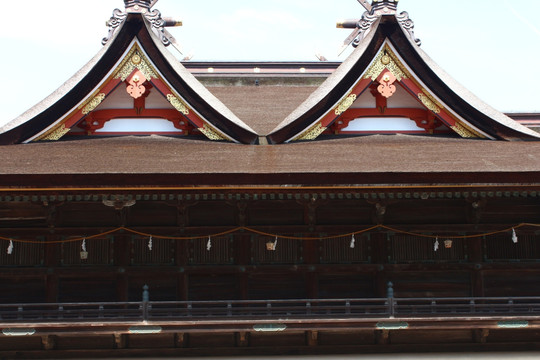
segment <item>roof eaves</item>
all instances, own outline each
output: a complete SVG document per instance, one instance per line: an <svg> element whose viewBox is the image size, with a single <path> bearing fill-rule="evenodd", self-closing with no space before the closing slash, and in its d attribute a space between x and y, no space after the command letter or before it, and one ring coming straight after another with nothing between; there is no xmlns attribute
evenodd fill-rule
<svg viewBox="0 0 540 360"><path fill-rule="evenodd" d="M453 106L454 110L459 111L459 115L495 138L508 140L531 139L539 139L540 135L534 131L520 124L503 113L495 109L481 100L474 94L455 80L421 49L408 31L401 26L396 26L399 30L391 33L389 39L394 45L399 54L405 58L405 60L415 73L424 83L429 84L430 90L443 99L452 99ZM403 38L407 43L407 49L413 52L414 57L406 56L403 52L403 46L399 46L395 43L404 44ZM416 57L419 61L410 61ZM395 37L399 34L399 40ZM483 122L478 120L482 118Z"/></svg>

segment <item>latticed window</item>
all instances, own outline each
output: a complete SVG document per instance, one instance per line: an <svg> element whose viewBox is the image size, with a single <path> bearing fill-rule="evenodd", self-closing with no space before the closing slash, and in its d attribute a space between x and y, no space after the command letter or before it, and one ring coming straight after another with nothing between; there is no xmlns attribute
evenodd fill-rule
<svg viewBox="0 0 540 360"><path fill-rule="evenodd" d="M320 240L320 259L321 263L369 263L371 260L370 249L370 240L369 236L362 236L358 235L353 238L352 236L339 237L324 239Z"/></svg>
<svg viewBox="0 0 540 360"><path fill-rule="evenodd" d="M70 241L69 238L63 240L61 247L61 260L63 265L108 265L113 263L113 248L114 242L113 237L104 237L85 240Z"/></svg>
<svg viewBox="0 0 540 360"><path fill-rule="evenodd" d="M170 265L174 264L175 254L175 240L152 238L136 236L132 238L132 265Z"/></svg>
<svg viewBox="0 0 540 360"><path fill-rule="evenodd" d="M295 239L278 238L276 244L276 240L274 237L264 236L254 236L252 239L252 262L256 264L289 264L302 262L302 241ZM275 247L271 245L275 243Z"/></svg>
<svg viewBox="0 0 540 360"><path fill-rule="evenodd" d="M516 244L513 242L510 234L498 234L483 238L484 248L484 256L486 261L527 261L540 260L540 236L532 234L520 234Z"/></svg>
<svg viewBox="0 0 540 360"><path fill-rule="evenodd" d="M0 266L39 266L43 264L44 256L44 238L40 237L31 243L25 242L17 242L15 238L11 253L9 255L5 248L12 245L5 244L6 247L0 252Z"/></svg>
<svg viewBox="0 0 540 360"><path fill-rule="evenodd" d="M466 240L462 239L448 239L442 236L437 239L433 237L421 237L403 234L388 234L389 258L390 262L398 263L417 262L461 262L467 260L466 249ZM438 246L434 245L438 240Z"/></svg>
<svg viewBox="0 0 540 360"><path fill-rule="evenodd" d="M191 248L190 251L190 264L230 264L234 263L233 248L233 240L231 236L223 236L221 237L216 237L209 239L195 239L190 241Z"/></svg>

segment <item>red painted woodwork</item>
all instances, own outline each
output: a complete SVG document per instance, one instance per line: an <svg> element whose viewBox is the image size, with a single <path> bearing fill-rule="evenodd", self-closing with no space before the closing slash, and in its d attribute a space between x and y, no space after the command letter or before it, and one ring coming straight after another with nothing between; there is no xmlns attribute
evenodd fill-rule
<svg viewBox="0 0 540 360"><path fill-rule="evenodd" d="M418 99L418 94L422 94L424 93L421 88L420 88L410 79L402 79L401 83L405 90L406 90L411 94L421 103L423 103ZM449 127L455 127L456 123L455 119L443 109L441 108L439 113L436 116L445 124Z"/></svg>
<svg viewBox="0 0 540 360"><path fill-rule="evenodd" d="M375 108L350 108L345 112L339 116L337 120L329 127L328 133L338 134L349 125L350 121L358 118L367 117L403 117L408 118L415 122L418 127L431 134L442 131L435 130L445 123L446 125L455 124L454 120L442 109L438 115L443 115L441 120L431 111L427 109L409 108L387 108L387 98L391 97L395 92L397 88L392 84L397 80L391 72L387 71L380 74L377 82L372 83L370 87L371 93L375 98ZM402 85L404 89L412 95L419 101L417 94L423 93L413 82L407 79L403 79L398 84ZM449 118L452 122L443 120ZM408 84L404 84L405 80ZM416 95L413 91L417 91Z"/></svg>
<svg viewBox="0 0 540 360"><path fill-rule="evenodd" d="M171 91L167 85L160 79L152 79L151 82L154 87L165 97L169 95L171 95L175 96ZM204 127L205 123L191 108L189 112L185 117L197 128L201 128Z"/></svg>
<svg viewBox="0 0 540 360"><path fill-rule="evenodd" d="M83 112L84 107L82 107L79 109L66 120L65 125L66 128L71 128L79 122L86 116ZM112 79L101 89L99 93L105 94L105 98L119 85L123 82L119 79Z"/></svg>
<svg viewBox="0 0 540 360"><path fill-rule="evenodd" d="M395 85L392 84L397 80L395 76L390 71L386 71L381 74L378 79L379 84L380 84L377 88L378 92L383 96L387 98L391 97L396 91L397 89Z"/></svg>
<svg viewBox="0 0 540 360"><path fill-rule="evenodd" d="M126 89L127 92L132 98L137 99L146 94L146 96L148 95L147 88L144 84L146 83L147 79L141 71L137 69L126 79L127 88Z"/></svg>
<svg viewBox="0 0 540 360"><path fill-rule="evenodd" d="M412 108L386 108L383 113L379 108L372 109L366 108L353 108L347 110L330 128L331 132L336 134L341 133L343 129L347 127L352 120L364 117L405 117L415 121L416 125L421 128L430 133L434 133L436 128L442 125L441 121L438 119L428 110Z"/></svg>
<svg viewBox="0 0 540 360"><path fill-rule="evenodd" d="M356 85L351 92L350 95L356 95L357 97L361 94L370 86L372 82L371 79L361 79ZM342 114L337 114L333 111L331 111L323 117L320 122L323 127L329 127L335 120L339 118Z"/></svg>
<svg viewBox="0 0 540 360"><path fill-rule="evenodd" d="M194 127L177 111L173 109L146 109L136 108L134 109L116 109L95 111L88 115L86 119L79 126L85 130L86 130L87 134L93 134L97 130L103 128L106 122L113 119L124 118L161 118L171 121L177 129L182 130L183 134L188 134Z"/></svg>
<svg viewBox="0 0 540 360"><path fill-rule="evenodd" d="M155 87L165 98L168 95L173 95L168 86L160 79L154 79L147 81L146 77L136 68L125 81L126 86L126 90L134 99L134 109L117 109L95 110L88 114L82 114L84 106L76 112L66 121L65 126L70 129L79 123L79 127L85 130L88 135L95 133L96 130L103 128L105 123L110 120L117 118L161 118L173 122L175 128L180 129L185 136L192 132L198 132L197 129L204 126L204 121L189 108L189 114L185 115L174 109L145 109L145 99L149 94L151 89ZM121 79L111 79L98 93L105 94L105 98L122 83Z"/></svg>

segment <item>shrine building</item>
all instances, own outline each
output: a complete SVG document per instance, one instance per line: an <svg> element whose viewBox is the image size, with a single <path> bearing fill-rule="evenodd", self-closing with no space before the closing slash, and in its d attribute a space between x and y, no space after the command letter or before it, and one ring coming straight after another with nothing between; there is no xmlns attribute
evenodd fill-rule
<svg viewBox="0 0 540 360"><path fill-rule="evenodd" d="M356 354L373 353L519 351L540 349L540 115L535 113L505 114L484 103L446 74L422 49L409 13L398 10L398 0L359 1L365 9L362 17L337 24L352 32L343 44L355 48L344 62L181 62L170 50L178 44L167 28L182 24L155 9L156 0L125 0L125 9L114 9L100 52L50 96L0 129L0 287L0 358L86 358Z"/></svg>

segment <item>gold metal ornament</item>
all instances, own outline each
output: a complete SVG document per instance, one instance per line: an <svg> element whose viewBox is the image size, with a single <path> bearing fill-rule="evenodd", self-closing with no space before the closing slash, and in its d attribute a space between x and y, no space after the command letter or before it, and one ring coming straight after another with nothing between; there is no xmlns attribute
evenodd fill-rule
<svg viewBox="0 0 540 360"><path fill-rule="evenodd" d="M144 56L137 46L134 46L118 67L116 71L113 76L113 78L118 79L125 81L134 70L137 69L149 80L159 78L157 73L150 64L150 63Z"/></svg>
<svg viewBox="0 0 540 360"><path fill-rule="evenodd" d="M465 127L461 124L456 122L456 124L450 128L459 135L464 138L476 138L480 137Z"/></svg>
<svg viewBox="0 0 540 360"><path fill-rule="evenodd" d="M305 132L300 135L294 139L294 141L301 140L314 140L326 130L327 128L322 126L321 122L317 122L317 123Z"/></svg>
<svg viewBox="0 0 540 360"><path fill-rule="evenodd" d="M335 114L337 115L341 115L343 113L352 106L356 99L357 98L356 94L351 94L342 100L335 110Z"/></svg>
<svg viewBox="0 0 540 360"><path fill-rule="evenodd" d="M227 139L223 136L216 130L206 124L202 126L204 127L198 128L208 139L217 141L220 140L225 140Z"/></svg>
<svg viewBox="0 0 540 360"><path fill-rule="evenodd" d="M431 111L437 114L441 112L441 111L438 105L436 104L434 99L433 99L428 95L419 92L418 97L424 106Z"/></svg>
<svg viewBox="0 0 540 360"><path fill-rule="evenodd" d="M56 128L51 132L48 133L44 136L39 139L39 140L44 141L57 141L70 131L70 128L66 128L64 124L62 124Z"/></svg>
<svg viewBox="0 0 540 360"><path fill-rule="evenodd" d="M102 102L105 98L107 94L101 93L92 98L92 99L82 110L82 114L85 115L89 114L89 113L97 108Z"/></svg>
<svg viewBox="0 0 540 360"><path fill-rule="evenodd" d="M137 65L141 63L141 59L140 55L136 54L132 56L131 60L133 64Z"/></svg>
<svg viewBox="0 0 540 360"><path fill-rule="evenodd" d="M403 79L412 78L410 73L397 57L393 53L389 47L385 46L379 53L372 64L365 73L363 77L365 79L370 79L374 82L385 69L389 70L397 79L399 82Z"/></svg>
<svg viewBox="0 0 540 360"><path fill-rule="evenodd" d="M176 110L185 115L189 115L189 110L186 104L181 100L175 96L171 94L167 94L167 99Z"/></svg>

